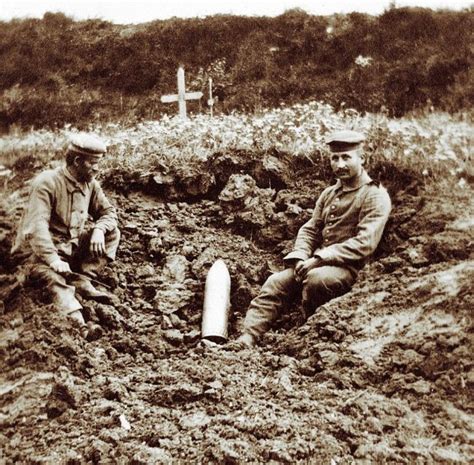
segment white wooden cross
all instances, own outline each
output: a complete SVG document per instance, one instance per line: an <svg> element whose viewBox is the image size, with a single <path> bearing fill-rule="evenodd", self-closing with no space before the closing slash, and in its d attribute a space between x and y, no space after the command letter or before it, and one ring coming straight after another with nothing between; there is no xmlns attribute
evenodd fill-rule
<svg viewBox="0 0 474 465"><path fill-rule="evenodd" d="M212 79L210 76L209 81L209 98L207 102L210 108L210 113L211 119L213 116L213 106L215 102L213 97L212 90Z"/></svg>
<svg viewBox="0 0 474 465"><path fill-rule="evenodd" d="M186 119L186 101L199 99L203 96L203 92L186 92L185 87L185 75L183 67L179 67L177 72L178 90L178 94L165 95L161 96L161 102L165 103L178 102L179 106L179 114L181 118Z"/></svg>

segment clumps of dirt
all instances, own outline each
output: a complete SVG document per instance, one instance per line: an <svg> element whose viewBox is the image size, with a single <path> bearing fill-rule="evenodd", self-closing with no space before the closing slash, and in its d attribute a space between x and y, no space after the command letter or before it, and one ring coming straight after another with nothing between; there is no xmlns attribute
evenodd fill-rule
<svg viewBox="0 0 474 465"><path fill-rule="evenodd" d="M219 257L227 263L232 281L230 335L236 335L247 306L271 271L281 268L281 256L288 250L298 229L308 218L326 180L312 174L326 169L307 159L292 161L272 153L260 158L239 153L216 155L208 164L147 174L125 190L110 177L106 182L118 188L108 193L118 206L122 239L117 261L105 270L98 285L113 293L119 303L108 305L84 300L85 320L102 328L101 337L88 340L50 305L42 289L22 277L16 261L9 256L2 264L0 323L0 439L7 462L170 463L180 461L221 463L258 462L293 462L344 463L356 460L375 462L468 462L473 455L468 442L471 418L469 404L473 380L471 322L473 262L470 257L469 196L458 196L455 209L443 196L420 190L409 175L396 183L385 177L395 207L377 256L363 271L353 291L323 306L305 322L297 304L281 316L258 349L236 352L200 345L200 326L205 278L210 267ZM11 200L20 194L9 191L0 204L1 256L6 258L20 211Z"/></svg>
<svg viewBox="0 0 474 465"><path fill-rule="evenodd" d="M397 460L406 461L420 456L429 461L437 462L443 460L464 461L470 456L467 407L471 400L474 366L469 355L473 349L472 340L469 336L473 329L470 314L474 302L469 291L474 274L474 261L468 261L456 264L452 261L430 266L423 270L407 267L380 280L375 278L376 263L365 272L365 279L359 281L351 293L334 300L322 307L301 327L279 334L269 334L266 347L298 359L300 373L312 379L314 383L354 392L354 402L344 406L344 412L364 422L363 431L369 434L354 452L354 457L367 460Z"/></svg>

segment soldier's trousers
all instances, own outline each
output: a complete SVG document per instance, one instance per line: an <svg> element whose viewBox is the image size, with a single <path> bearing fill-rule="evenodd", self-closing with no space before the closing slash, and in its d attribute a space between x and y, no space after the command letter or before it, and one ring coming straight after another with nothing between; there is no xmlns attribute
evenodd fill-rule
<svg viewBox="0 0 474 465"><path fill-rule="evenodd" d="M74 279L58 273L51 269L50 266L32 257L30 267L30 280L46 287L51 294L53 303L59 308L61 312L67 315L82 308L82 306L75 296L75 287L71 283ZM100 270L107 262L115 259L116 253L120 239L120 230L117 228L105 234L105 256L97 258L90 255L89 250L90 239L92 231L88 231L80 237L78 246L74 247L71 254L60 253L61 259L69 263L72 271L76 273L89 273Z"/></svg>
<svg viewBox="0 0 474 465"><path fill-rule="evenodd" d="M271 324L278 316L279 312L283 310L301 294L302 305L307 317L314 312L316 308L332 299L349 291L355 282L356 276L355 272L343 267L333 266L323 266L312 269L308 274L305 285L296 281L293 268L289 268L271 275L264 284L258 296L252 300L246 315L243 326L243 332L250 334L257 339L270 328Z"/></svg>

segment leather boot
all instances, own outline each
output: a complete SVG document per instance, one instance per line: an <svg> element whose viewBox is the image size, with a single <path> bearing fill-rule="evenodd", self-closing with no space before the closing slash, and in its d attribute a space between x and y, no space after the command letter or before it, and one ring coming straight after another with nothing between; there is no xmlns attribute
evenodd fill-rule
<svg viewBox="0 0 474 465"><path fill-rule="evenodd" d="M86 340L90 342L97 340L103 336L104 332L101 326L98 325L91 322L88 322L87 327L87 332L85 336Z"/></svg>
<svg viewBox="0 0 474 465"><path fill-rule="evenodd" d="M84 261L80 266L80 270L81 274L91 277L93 279L98 279L98 274L104 267L108 261L106 257L99 257L92 260L92 259Z"/></svg>
<svg viewBox="0 0 474 465"><path fill-rule="evenodd" d="M84 318L80 310L76 310L68 314L67 316L75 322L81 328L86 326Z"/></svg>
<svg viewBox="0 0 474 465"><path fill-rule="evenodd" d="M81 278L83 279L74 280L71 284L75 287L78 294L87 299L91 299L96 301L100 303L112 305L117 303L116 301L116 297L106 291L102 291L95 288L90 281L86 278Z"/></svg>
<svg viewBox="0 0 474 465"><path fill-rule="evenodd" d="M238 351L247 349L252 348L256 345L256 341L255 337L247 333L244 333L237 339L229 342L223 346L224 350L233 351Z"/></svg>

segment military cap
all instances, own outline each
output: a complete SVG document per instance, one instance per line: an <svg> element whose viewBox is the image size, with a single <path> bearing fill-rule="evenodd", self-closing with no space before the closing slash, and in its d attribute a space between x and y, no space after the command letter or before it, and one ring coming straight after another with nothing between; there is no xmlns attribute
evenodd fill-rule
<svg viewBox="0 0 474 465"><path fill-rule="evenodd" d="M69 145L68 150L76 153L81 155L90 156L95 156L100 155L106 152L107 148L104 142L97 136L93 134L87 133L78 133L71 136Z"/></svg>
<svg viewBox="0 0 474 465"><path fill-rule="evenodd" d="M329 145L331 152L341 152L353 150L357 148L365 139L365 136L361 133L356 131L350 130L343 130L334 132L328 135L325 142Z"/></svg>

